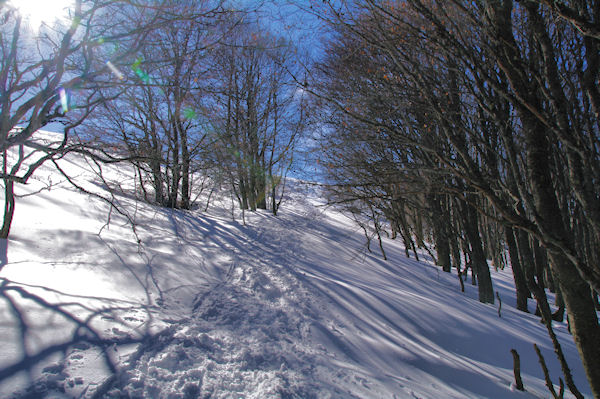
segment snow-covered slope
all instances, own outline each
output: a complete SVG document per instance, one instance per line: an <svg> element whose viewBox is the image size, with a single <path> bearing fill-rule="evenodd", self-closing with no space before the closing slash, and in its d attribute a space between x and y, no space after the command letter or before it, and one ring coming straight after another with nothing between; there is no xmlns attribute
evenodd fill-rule
<svg viewBox="0 0 600 399"><path fill-rule="evenodd" d="M536 317L515 311L510 269L492 273L503 303L501 319L495 306L479 304L475 287L467 285L467 293L460 293L456 276L440 272L423 254L421 262L405 258L401 243L387 239L384 243L389 260L362 251L365 236L345 216L322 206L316 192L296 182L278 218L260 211L232 221L230 204L226 201L204 213L165 210L139 202L124 194L115 198L137 224L135 234L127 219L95 197L77 192L47 167L25 191L34 192L51 180L53 188L18 200L12 235L0 260L0 397L265 398L549 398L532 344L537 343L545 356L554 382L558 382L559 368L543 326ZM572 339L562 324L555 326L580 391L591 397ZM90 190L107 195L82 158L65 159L61 165ZM519 351L526 393L514 392L510 387L513 380L511 347ZM106 176L126 187L133 175L127 166L105 168Z"/></svg>

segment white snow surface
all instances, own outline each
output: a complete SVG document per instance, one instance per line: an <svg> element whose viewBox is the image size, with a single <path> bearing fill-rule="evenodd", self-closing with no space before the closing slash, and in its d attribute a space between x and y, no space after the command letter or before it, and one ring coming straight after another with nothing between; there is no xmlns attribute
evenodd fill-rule
<svg viewBox="0 0 600 399"><path fill-rule="evenodd" d="M461 293L456 275L444 273L423 253L420 261L406 258L401 241L384 238L387 262L372 244L373 253L366 252L363 232L334 208L324 207L317 188L292 180L288 196L277 218L267 212L245 213L245 225L238 210L233 221L230 202L218 201L206 212L169 210L142 203L127 193L134 175L130 165L104 166L108 182L125 190L114 198L136 223L136 234L127 219L98 198L77 191L49 166L42 168L31 183L18 189L20 194L34 193L52 181L52 189L18 199L11 238L3 244L0 268L0 397L7 398L468 398L550 398L533 346L536 342L544 355L555 385L562 374L545 329L536 316L516 311L511 269L492 271L495 287L502 300L501 317L496 306L478 303L476 288L466 282L466 293ZM110 197L87 161L73 155L60 161L60 165L89 190ZM592 397L574 345L564 323L554 324L577 385L586 397ZM515 391L510 348L518 350L526 392Z"/></svg>

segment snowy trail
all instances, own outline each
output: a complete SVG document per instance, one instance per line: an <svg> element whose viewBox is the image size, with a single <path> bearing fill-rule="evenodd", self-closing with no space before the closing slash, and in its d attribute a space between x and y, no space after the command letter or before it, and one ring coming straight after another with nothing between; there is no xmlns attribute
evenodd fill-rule
<svg viewBox="0 0 600 399"><path fill-rule="evenodd" d="M167 397L175 392L192 397L233 397L237 394L247 398L280 397L316 397L316 391L321 395L344 397L356 397L347 387L343 390L328 381L319 381L324 376L317 375L318 366L328 354L326 350L313 347L308 339L318 317L318 298L307 290L290 269L303 250L297 233L299 225L281 223L281 219L261 213L250 216L248 226L239 226L236 232L239 236L233 249L235 259L226 278L197 296L191 318L173 330L170 340L165 338L162 345L150 345L131 368L123 373L115 388L106 395L118 397L124 393L132 397ZM208 239L222 241L209 235Z"/></svg>
<svg viewBox="0 0 600 399"><path fill-rule="evenodd" d="M456 276L440 272L423 253L421 263L406 258L400 242L385 239L386 261L376 252L363 254L364 235L351 221L332 209L323 208L315 191L296 183L277 218L265 212L246 213L246 224L230 218L227 203L217 205L207 213L165 210L134 201L129 195L117 199L136 216L137 236L117 214L105 229L107 205L63 185L22 200L17 207L16 224L0 272L0 397L14 398L90 398L97 397L168 398L541 398L549 396L531 344L537 343L546 357L554 381L561 375L545 330L536 317L516 311L510 269L492 273L504 305L499 319L496 307L478 303L476 288L467 284L465 294L459 292ZM564 324L555 325L579 389L590 395L576 351ZM511 392L513 347L519 351L526 393ZM85 164L75 159L68 164L81 179L94 179L85 174ZM128 171L114 169L113 181L126 180Z"/></svg>
<svg viewBox="0 0 600 399"><path fill-rule="evenodd" d="M508 324L501 330L476 315L482 312L496 318L496 309L471 300L457 309L456 282L453 277L442 275L432 266L404 259L403 248L388 242L388 250L396 262L384 262L376 254L363 256L362 262L357 250L362 244L362 237L348 221L318 209L312 202L296 199L293 208L276 218L264 213L247 215L247 226L220 221L221 229L211 228L205 238L223 246L228 243L234 259L225 279L197 295L191 317L176 327L161 345L151 345L123 375L107 396L151 397L276 398L382 398L439 397L441 390L447 398L484 397L544 397L531 393L513 393L509 389L513 374L509 362L502 360L505 348L483 351L486 341L502 341L504 333L518 337L520 330ZM488 337L470 343L474 331ZM547 341L542 329L536 336L536 342ZM522 352L528 343L523 340L515 345ZM191 231L199 228L198 220Z"/></svg>

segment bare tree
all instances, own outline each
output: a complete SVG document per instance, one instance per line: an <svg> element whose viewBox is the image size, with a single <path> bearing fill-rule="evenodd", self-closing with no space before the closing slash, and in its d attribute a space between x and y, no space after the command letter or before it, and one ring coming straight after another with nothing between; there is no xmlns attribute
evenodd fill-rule
<svg viewBox="0 0 600 399"><path fill-rule="evenodd" d="M98 105L113 100L136 83L125 76L135 61L135 56L153 29L166 25L182 17L170 11L167 1L148 6L127 0L99 0L89 1L75 0L70 11L69 23L42 27L39 32L28 30L24 25L19 11L4 1L0 6L1 31L0 46L1 61L0 82L0 150L3 154L2 176L5 190L5 211L0 237L6 238L9 234L14 208L14 184L25 184L37 167L46 161L65 154L67 150L82 149L80 144L74 145L69 139L69 132L84 121ZM37 131L53 122L62 122L65 126L63 138L56 143L47 143L37 138ZM87 153L92 155L97 149Z"/></svg>
<svg viewBox="0 0 600 399"><path fill-rule="evenodd" d="M598 289L597 235L598 178L598 86L590 83L598 79L598 43L592 32L579 22L596 20L598 5L573 2L548 7L539 2L514 3L510 1L471 3L455 0L442 5L430 1L413 0L406 2L324 2L329 20L338 32L339 46L331 51L339 55L323 65L321 78L326 84L313 90L340 114L353 120L351 126L371 133L356 141L362 153L376 141L395 149L399 142L410 155L408 166L392 158L385 170L403 170L409 167L440 182L439 191L453 197L462 220L468 260L481 283L480 271L489 272L485 258L491 257L498 262L498 238L491 235L481 220L494 220L512 230L516 240L510 257L520 261L515 279L525 278L552 336L551 322L544 290L545 278L559 287L568 312L573 334L595 395L600 396L599 328L591 292ZM559 347L555 345L570 390L579 397ZM376 178L366 181L349 179L349 185L382 185ZM334 169L333 173L355 171L351 162L347 169ZM567 17L575 9L578 18Z"/></svg>
<svg viewBox="0 0 600 399"><path fill-rule="evenodd" d="M209 129L205 121L202 100L203 83L209 71L206 60L207 49L220 40L219 32L215 31L220 19L233 12L221 10L218 6L195 2L188 4L175 2L171 10L181 17L168 25L162 26L151 33L131 68L138 85L131 88L115 102L104 104L86 124L86 133L104 142L117 141L125 146L136 167L143 196L148 200L148 190L145 183L149 178L156 203L173 208L178 207L188 210L191 206L193 174L201 167L202 157L207 150Z"/></svg>
<svg viewBox="0 0 600 399"><path fill-rule="evenodd" d="M229 178L230 183L242 209L270 209L276 215L281 202L286 174L291 166L295 145L304 129L305 115L305 96L295 83L290 74L294 53L292 44L259 28L258 21L230 29L229 37L213 50L215 78L210 81L215 95L210 111L216 131L218 159Z"/></svg>

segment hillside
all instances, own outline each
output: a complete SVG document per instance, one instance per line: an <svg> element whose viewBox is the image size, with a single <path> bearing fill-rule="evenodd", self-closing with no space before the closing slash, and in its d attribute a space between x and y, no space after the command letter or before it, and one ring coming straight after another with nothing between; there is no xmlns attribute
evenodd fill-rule
<svg viewBox="0 0 600 399"><path fill-rule="evenodd" d="M478 303L476 288L468 284L461 294L456 276L443 273L422 253L420 262L405 257L401 242L385 238L386 262L377 252L365 253L363 232L335 209L324 207L317 189L294 181L278 218L263 212L232 215L229 199L218 200L207 212L166 210L140 202L127 194L133 174L128 166L105 167L105 175L113 185L121 184L124 190L114 198L136 223L135 232L127 219L98 198L78 192L48 166L20 194L34 193L51 182L51 189L18 199L12 234L0 263L0 397L272 398L549 398L532 344L537 343L545 357L555 384L561 374L545 329L536 316L516 312L510 269L493 272L494 285L502 300L501 318L496 307ZM84 159L73 157L62 160L60 165L91 191L109 196ZM579 390L591 397L577 352L564 324L555 325ZM511 391L513 378L511 348L518 350L526 393Z"/></svg>

